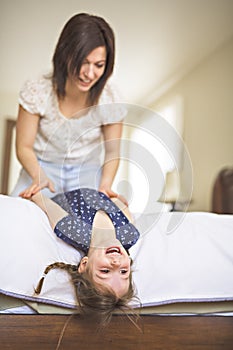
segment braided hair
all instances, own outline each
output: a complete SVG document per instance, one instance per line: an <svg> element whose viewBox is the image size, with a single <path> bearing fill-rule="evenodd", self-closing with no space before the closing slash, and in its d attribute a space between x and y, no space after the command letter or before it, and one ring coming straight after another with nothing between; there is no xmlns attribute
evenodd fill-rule
<svg viewBox="0 0 233 350"><path fill-rule="evenodd" d="M38 283L36 289L35 287L35 292L36 294L40 294L41 291L43 286L44 280L46 276L50 270L58 268L58 269L62 269L66 271L72 276L72 273L76 272L77 274L78 270L78 266L76 265L67 264L63 262L56 262L47 266L45 269L42 277Z"/></svg>

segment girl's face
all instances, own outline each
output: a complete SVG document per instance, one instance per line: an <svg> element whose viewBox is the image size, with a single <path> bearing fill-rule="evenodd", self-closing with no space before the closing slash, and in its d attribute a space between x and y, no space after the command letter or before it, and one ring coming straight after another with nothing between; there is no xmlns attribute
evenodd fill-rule
<svg viewBox="0 0 233 350"><path fill-rule="evenodd" d="M121 297L128 292L130 281L129 279L130 275L130 258L124 248L118 240L116 240L111 242L111 245L104 247L99 248L99 247L90 248L88 255L88 257L84 257L81 262L79 268L79 272L82 273L88 268L92 275L93 281L98 285L104 285L104 286L112 289L118 297Z"/></svg>
<svg viewBox="0 0 233 350"><path fill-rule="evenodd" d="M85 59L82 64L79 74L78 78L72 79L72 77L68 78L74 81L80 92L87 92L91 89L104 73L106 64L106 50L105 46L101 46L96 48L92 51L89 54Z"/></svg>

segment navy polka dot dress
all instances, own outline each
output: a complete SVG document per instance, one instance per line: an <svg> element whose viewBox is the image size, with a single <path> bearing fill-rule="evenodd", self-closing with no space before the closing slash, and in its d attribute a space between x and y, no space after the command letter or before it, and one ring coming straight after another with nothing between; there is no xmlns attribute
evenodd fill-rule
<svg viewBox="0 0 233 350"><path fill-rule="evenodd" d="M57 236L69 244L83 251L86 255L90 246L93 221L96 213L99 210L104 211L110 218L114 226L117 240L118 239L126 250L136 243L140 235L135 226L129 222L129 221L122 211L113 203L113 201L103 193L93 189L85 188L78 189L59 194L52 198L59 205L70 214L58 222L54 230Z"/></svg>

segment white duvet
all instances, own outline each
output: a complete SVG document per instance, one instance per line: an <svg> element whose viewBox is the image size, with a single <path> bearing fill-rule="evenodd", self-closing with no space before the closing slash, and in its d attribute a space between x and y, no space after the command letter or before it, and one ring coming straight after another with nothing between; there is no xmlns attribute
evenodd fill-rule
<svg viewBox="0 0 233 350"><path fill-rule="evenodd" d="M184 213L161 213L159 216L155 213L138 216L135 223L142 235L136 245L129 250L134 261L133 268L133 277L138 293L139 299L143 306L150 306L176 302L233 300L233 215L220 215L202 212ZM61 261L74 264L78 263L81 257L78 251L57 238L50 227L47 217L35 204L27 200L0 195L0 293L28 300L72 308L76 306L73 290L66 272L58 270L52 270L47 276L41 293L38 297L34 293L34 289L42 275L45 267L52 262ZM172 222L176 222L176 228L170 231L170 227Z"/></svg>

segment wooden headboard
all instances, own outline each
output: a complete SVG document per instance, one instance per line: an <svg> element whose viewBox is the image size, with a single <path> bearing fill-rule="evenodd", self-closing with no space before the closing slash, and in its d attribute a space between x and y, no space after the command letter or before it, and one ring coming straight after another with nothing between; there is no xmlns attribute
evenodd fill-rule
<svg viewBox="0 0 233 350"><path fill-rule="evenodd" d="M2 171L1 192L3 194L8 194L9 187L10 167L11 154L13 145L12 146L13 133L14 127L15 129L16 121L13 119L9 118L5 120L5 133L3 149L3 160Z"/></svg>

